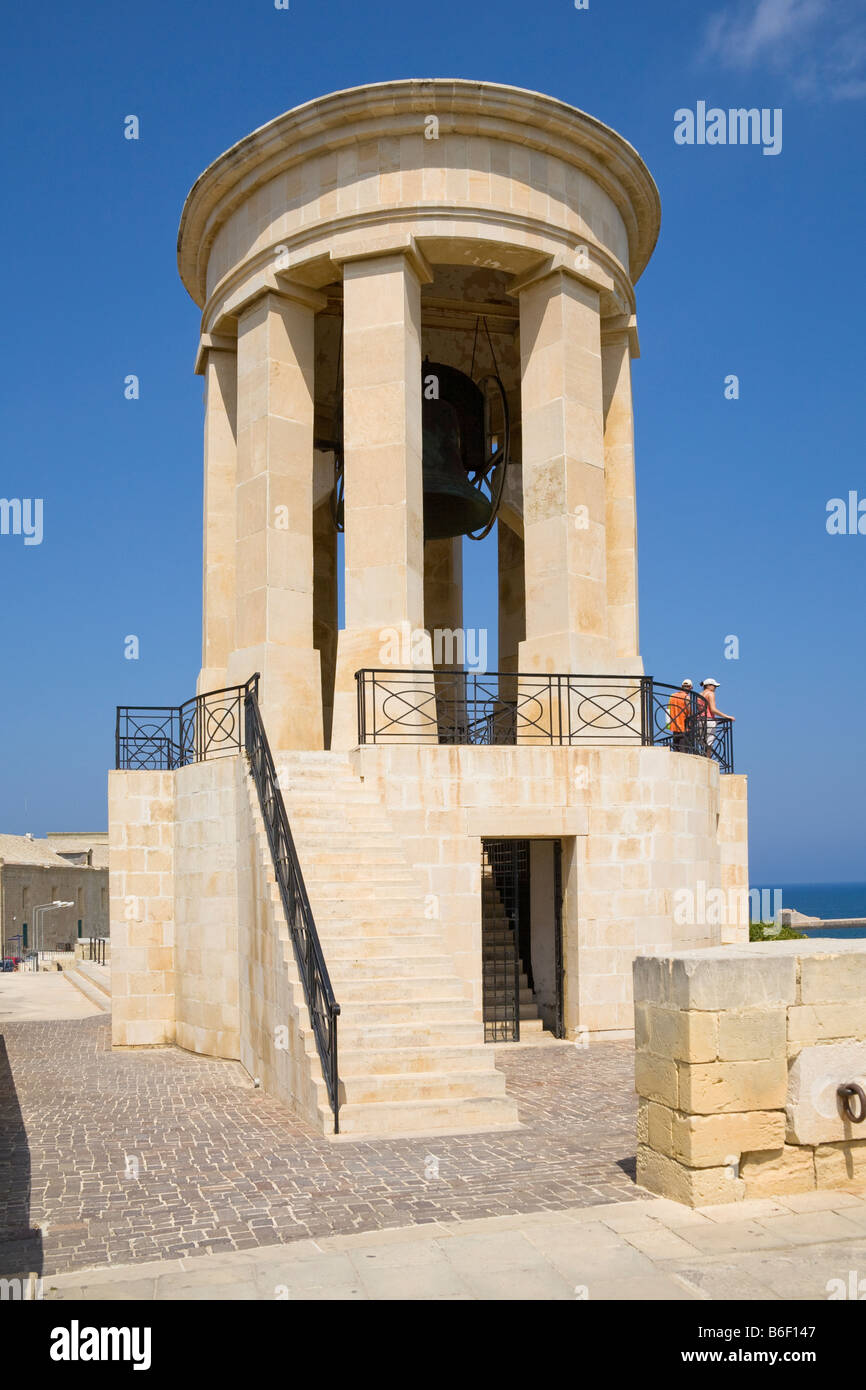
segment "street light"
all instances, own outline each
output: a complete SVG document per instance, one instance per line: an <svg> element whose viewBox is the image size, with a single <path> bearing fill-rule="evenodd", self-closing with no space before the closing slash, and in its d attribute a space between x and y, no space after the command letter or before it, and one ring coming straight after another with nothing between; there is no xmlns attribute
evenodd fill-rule
<svg viewBox="0 0 866 1390"><path fill-rule="evenodd" d="M72 907L76 904L70 901L54 900L54 901L34 907L34 944L37 954L37 966L39 954L44 953L44 920L37 919L36 913Z"/></svg>

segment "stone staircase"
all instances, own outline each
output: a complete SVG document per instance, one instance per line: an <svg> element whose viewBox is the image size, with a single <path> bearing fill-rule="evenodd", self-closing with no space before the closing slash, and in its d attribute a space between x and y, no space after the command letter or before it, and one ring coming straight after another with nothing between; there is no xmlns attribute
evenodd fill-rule
<svg viewBox="0 0 866 1390"><path fill-rule="evenodd" d="M334 753L290 752L275 756L283 796L328 970L341 1011L338 1028L341 1092L340 1129L343 1134L390 1134L495 1127L517 1123L517 1105L505 1095L505 1074L497 1070L474 1010L470 984L455 974L452 962L424 914L424 894L379 796L356 776L348 759ZM275 881L271 893L279 903Z"/></svg>
<svg viewBox="0 0 866 1390"><path fill-rule="evenodd" d="M482 945L484 1020L487 1025L506 1018L506 1005L510 1003L516 965L518 972L519 1006L519 1033L521 1042L540 1041L553 1035L545 1032L523 962L518 957L518 947L514 932L509 926L507 913L496 885L491 865L485 861L482 866Z"/></svg>
<svg viewBox="0 0 866 1390"><path fill-rule="evenodd" d="M110 967L97 965L91 962L78 960L70 967L64 969L64 978L104 1012L109 1012L111 1008L111 974Z"/></svg>

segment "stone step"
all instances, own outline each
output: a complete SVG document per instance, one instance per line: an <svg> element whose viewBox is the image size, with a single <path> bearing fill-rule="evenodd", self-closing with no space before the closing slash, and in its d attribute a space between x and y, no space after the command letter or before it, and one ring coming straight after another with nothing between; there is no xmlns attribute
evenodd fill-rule
<svg viewBox="0 0 866 1390"><path fill-rule="evenodd" d="M341 826L341 833L373 833L386 836L393 840L394 830L392 823L386 816L369 811L365 806L359 815L352 815L352 806L344 804L331 806L320 803L313 807L305 809L294 807L290 819L293 835L298 828L322 835L332 834L335 825ZM285 799L288 813L289 801Z"/></svg>
<svg viewBox="0 0 866 1390"><path fill-rule="evenodd" d="M299 788L282 787L281 791L288 812L298 814L306 812L333 815L343 813L350 818L357 808L360 813L368 807L375 807L382 811L382 804L377 792L354 789L335 792L331 787L316 789L307 787Z"/></svg>
<svg viewBox="0 0 866 1390"><path fill-rule="evenodd" d="M491 1069L493 1060L488 1048L477 1040L478 1025L475 1025L477 1037L469 1044L441 1044L398 1047L340 1047L339 1068L341 1077L361 1074L402 1075L413 1073L464 1071L478 1072Z"/></svg>
<svg viewBox="0 0 866 1390"><path fill-rule="evenodd" d="M485 992L499 989L512 988L514 983L514 970L503 970L489 971L485 969L482 979ZM529 990L530 988L527 976L521 972L518 976L518 987L522 990Z"/></svg>
<svg viewBox="0 0 866 1390"><path fill-rule="evenodd" d="M341 1078L341 1102L349 1106L357 1104L366 1106L384 1103L392 1104L400 1102L435 1101L448 1104L456 1100L479 1100L506 1095L505 1074L493 1068L479 1071L419 1072L404 1075L372 1074L347 1075Z"/></svg>
<svg viewBox="0 0 866 1390"><path fill-rule="evenodd" d="M512 991L509 984L509 988L492 986L485 984L483 994L485 1005L492 1006L505 1003L512 999ZM527 985L519 989L519 1001L521 1005L535 1003L534 995Z"/></svg>
<svg viewBox="0 0 866 1390"><path fill-rule="evenodd" d="M90 979L74 966L63 971L64 978L83 995L103 1012L109 1012L111 1008L111 996L105 990Z"/></svg>
<svg viewBox="0 0 866 1390"><path fill-rule="evenodd" d="M111 997L111 971L110 966L101 966L93 962L84 960L75 962L74 968L109 998Z"/></svg>
<svg viewBox="0 0 866 1390"><path fill-rule="evenodd" d="M465 1021L474 1019L474 1009L470 1000L448 998L426 999L399 999L368 1001L347 998L343 989L338 1000L345 1016L346 1027L358 1029L370 1026L414 1022L421 1026L443 1021Z"/></svg>
<svg viewBox="0 0 866 1390"><path fill-rule="evenodd" d="M430 956L398 956L365 958L361 956L350 959L338 956L331 951L329 965L332 981L344 980L348 982L363 980L375 981L413 978L442 979L452 967L449 959L441 954Z"/></svg>
<svg viewBox="0 0 866 1390"><path fill-rule="evenodd" d="M437 957L441 949L441 938L428 934L413 936L403 933L397 940L385 925L380 936L373 934L353 936L332 935L328 937L330 957L335 963L339 960L390 961L403 962L420 957Z"/></svg>
<svg viewBox="0 0 866 1390"><path fill-rule="evenodd" d="M359 853L338 863L324 861L316 855L306 855L306 862L302 862L302 871L306 882L326 885L341 885L372 884L378 887L400 885L406 888L416 884L415 876L405 863L395 857L378 861L365 854Z"/></svg>
<svg viewBox="0 0 866 1390"><path fill-rule="evenodd" d="M362 1057L366 1054L374 1056L381 1052L390 1055L394 1050L415 1049L432 1052L437 1049L444 1048L484 1045L482 1024L473 1017L446 1014L436 1019L417 1020L414 1016L405 1020L353 1024L350 1018L341 1015L338 1030L339 1065L342 1070L342 1053Z"/></svg>
<svg viewBox="0 0 866 1390"><path fill-rule="evenodd" d="M427 1100L350 1104L340 1108L340 1129L343 1134L433 1133L444 1131L517 1125L517 1109L514 1101L506 1097L495 1096L451 1101Z"/></svg>
<svg viewBox="0 0 866 1390"><path fill-rule="evenodd" d="M320 911L318 906L314 906L314 917L319 934L323 942L352 941L360 937L366 939L379 939L390 942L402 952L404 942L418 942L426 937L429 923L418 914L414 917L396 914L392 919L386 914L374 918L347 914L331 909Z"/></svg>
<svg viewBox="0 0 866 1390"><path fill-rule="evenodd" d="M351 979L342 977L340 989L340 1002L347 1005L354 1002L371 1006L380 1003L417 1003L458 1001L462 1002L472 997L469 983L451 974L425 977L404 976L373 979L357 978Z"/></svg>
<svg viewBox="0 0 866 1390"><path fill-rule="evenodd" d="M426 934L430 924L417 906L388 902L383 905L372 903L351 903L346 900L338 900L317 898L312 901L313 914L321 935L329 933L339 936L360 936L393 934L395 938L404 935L413 936Z"/></svg>
<svg viewBox="0 0 866 1390"><path fill-rule="evenodd" d="M521 1002L519 1008L519 1016L521 1023L525 1020L534 1020L539 1018L538 1007L534 1002ZM491 1022L500 1021L504 1009L491 1007L486 1002L483 1011L484 1022ZM505 1001L495 1001L500 1004Z"/></svg>
<svg viewBox="0 0 866 1390"><path fill-rule="evenodd" d="M357 849L379 853L399 854L400 862L405 864L406 860L403 854L396 850L393 835L385 832L350 830L341 830L336 841L324 833L307 833L304 822L297 822L293 829L293 838L300 853L302 847L320 856L333 856L329 862L342 863L349 853Z"/></svg>
<svg viewBox="0 0 866 1390"><path fill-rule="evenodd" d="M410 903L416 906L423 906L425 897L419 886L415 894L406 893L407 884L415 881L409 875L406 881L379 881L366 879L354 885L348 881L328 881L315 879L304 871L305 881L309 884L315 882L317 898L324 901L334 901L347 900L357 904L377 902L387 899L389 912L400 902Z"/></svg>

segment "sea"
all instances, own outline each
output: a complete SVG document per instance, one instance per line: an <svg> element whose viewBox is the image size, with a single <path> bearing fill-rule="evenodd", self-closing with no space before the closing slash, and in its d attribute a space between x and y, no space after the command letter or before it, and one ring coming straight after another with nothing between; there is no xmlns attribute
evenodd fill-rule
<svg viewBox="0 0 866 1390"><path fill-rule="evenodd" d="M866 918L866 882L836 883L807 882L769 885L760 885L771 890L782 888L782 906L787 909L792 908L806 915L829 919ZM866 937L866 926L848 929L825 929L803 928L805 935L819 937L838 935L846 939Z"/></svg>

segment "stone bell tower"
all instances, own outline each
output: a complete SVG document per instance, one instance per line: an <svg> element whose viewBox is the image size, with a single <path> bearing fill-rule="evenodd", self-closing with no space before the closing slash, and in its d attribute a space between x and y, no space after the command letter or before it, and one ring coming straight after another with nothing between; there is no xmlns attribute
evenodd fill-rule
<svg viewBox="0 0 866 1390"><path fill-rule="evenodd" d="M204 639L200 690L239 682L258 669L271 740L277 748L349 748L357 742L355 671L380 666L383 630L429 631L458 612L460 553L450 539L425 542L422 364L426 356L469 372L472 343L484 323L474 369L496 367L507 392L512 423L512 457L498 515L500 590L500 666L527 672L639 673L634 476L630 360L637 352L633 286L651 254L660 221L656 187L633 147L601 123L550 98L493 84L434 81L389 83L330 95L278 118L217 160L199 179L186 202L179 237L180 274L203 311L198 369L206 378ZM333 511L334 445L338 435L345 493L345 627L337 634ZM415 639L412 649L428 669L433 659Z"/></svg>
<svg viewBox="0 0 866 1390"><path fill-rule="evenodd" d="M634 287L653 250L661 218L656 186L634 148L601 122L552 98L495 83L397 80L329 95L281 115L223 154L199 177L184 206L178 248L181 278L202 312L197 369L205 378L204 646L197 696L178 707L118 711L117 768L109 782L115 1046L176 1042L199 1053L234 1058L326 1133L428 1132L514 1124L518 1111L487 1043L621 1035L633 1027L631 983L634 955L743 939L748 927L702 916L706 895L747 889L745 778L734 775L730 730L710 725L692 696L644 674L638 643L631 360L638 355ZM479 670L452 641L463 632L463 547L487 545L498 566L498 671Z"/></svg>

